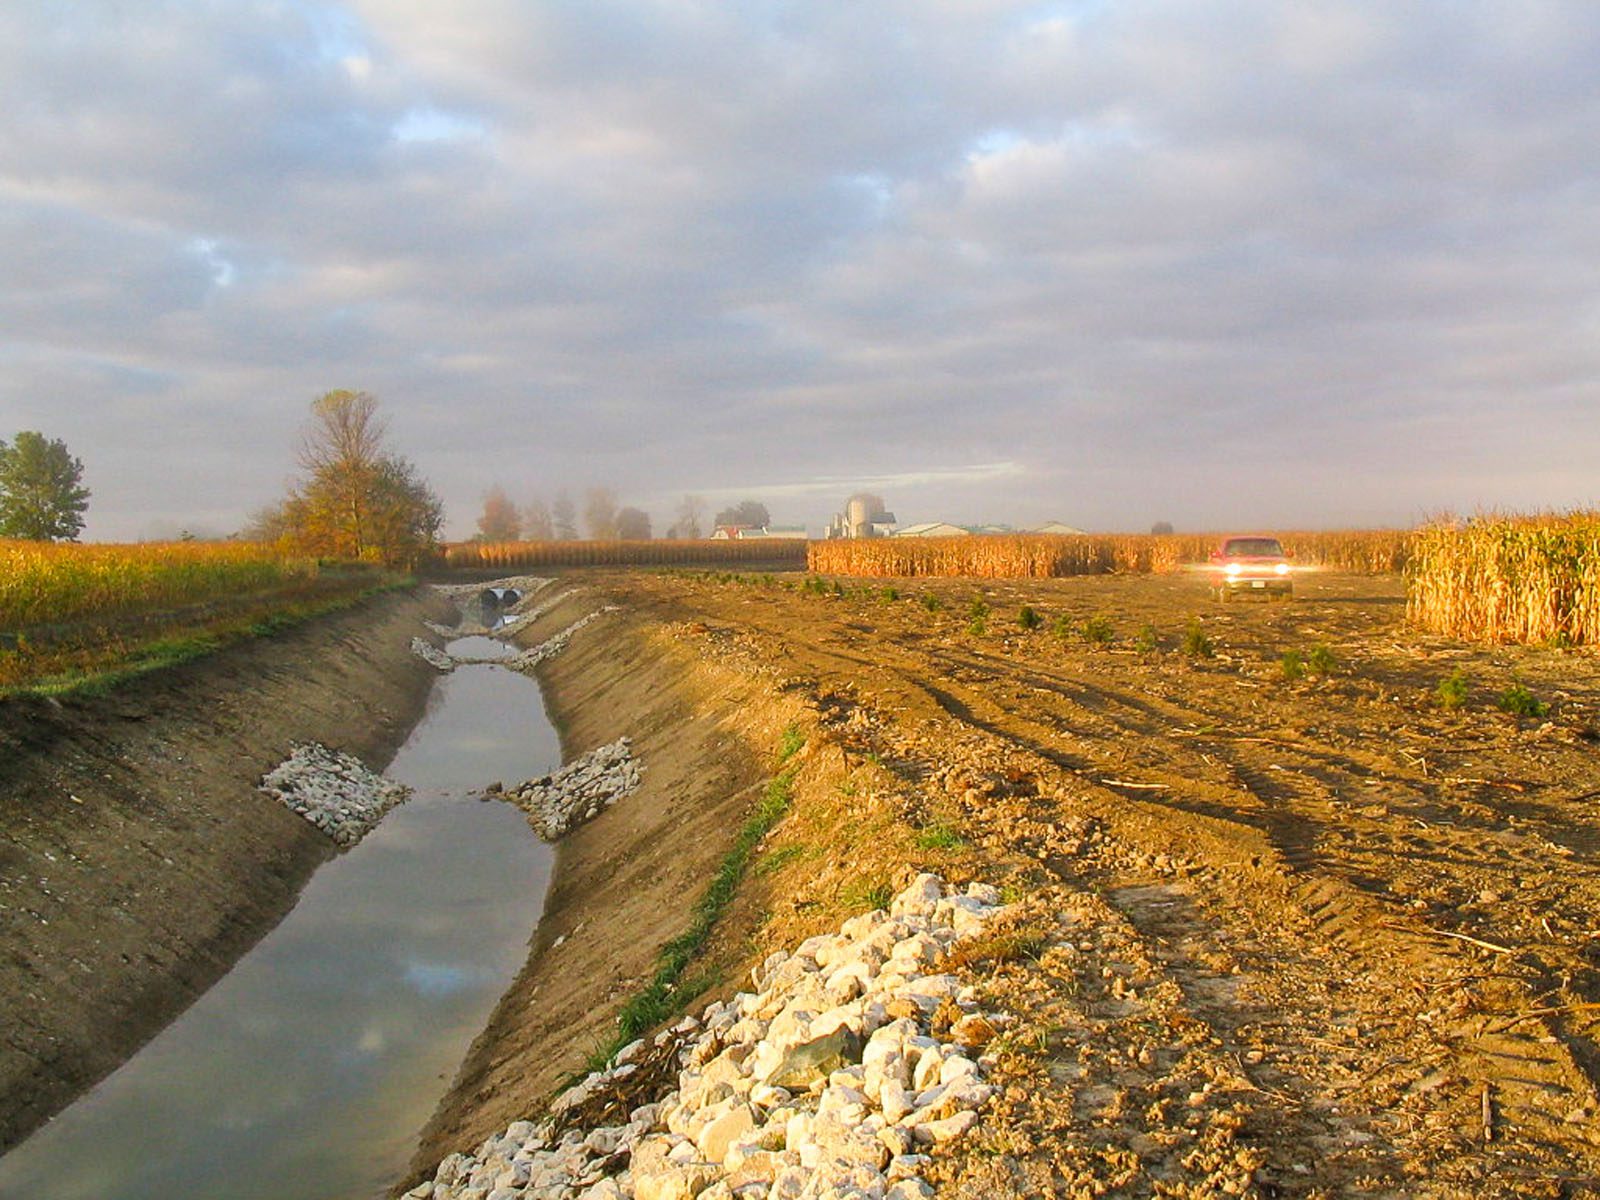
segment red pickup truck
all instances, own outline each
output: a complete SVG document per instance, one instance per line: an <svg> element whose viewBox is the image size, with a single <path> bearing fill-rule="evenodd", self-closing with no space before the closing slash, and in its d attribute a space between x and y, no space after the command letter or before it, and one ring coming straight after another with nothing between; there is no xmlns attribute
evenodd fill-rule
<svg viewBox="0 0 1600 1200"><path fill-rule="evenodd" d="M1213 573L1213 587L1218 600L1226 603L1239 593L1256 593L1271 599L1291 599L1292 589L1290 555L1286 553L1278 539L1267 535L1228 536L1211 556L1210 566Z"/></svg>

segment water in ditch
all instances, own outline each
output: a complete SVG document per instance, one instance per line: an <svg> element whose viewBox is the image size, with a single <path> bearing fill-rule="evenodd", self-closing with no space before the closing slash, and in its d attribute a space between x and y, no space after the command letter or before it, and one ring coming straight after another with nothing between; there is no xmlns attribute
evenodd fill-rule
<svg viewBox="0 0 1600 1200"><path fill-rule="evenodd" d="M521 964L544 901L553 856L514 808L474 797L490 781L515 782L553 770L561 755L536 682L503 667L475 664L439 678L422 721L386 772L417 790L354 849L323 866L308 883L294 910L201 999L110 1077L0 1160L0 1196L40 1200L346 1200L382 1197L404 1172L417 1138L477 1033ZM504 648L489 638L468 638L450 646L462 657L494 657Z"/></svg>

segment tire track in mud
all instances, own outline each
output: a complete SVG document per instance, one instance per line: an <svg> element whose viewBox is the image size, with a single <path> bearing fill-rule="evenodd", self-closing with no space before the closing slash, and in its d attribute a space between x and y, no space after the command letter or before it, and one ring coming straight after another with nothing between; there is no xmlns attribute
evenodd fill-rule
<svg viewBox="0 0 1600 1200"><path fill-rule="evenodd" d="M1560 1156L1568 1180L1591 1178L1597 1158L1583 1130L1562 1117L1595 1101L1586 1039L1547 1017L1496 1031L1496 1020L1532 1006L1539 984L1559 984L1563 1001L1583 982L1439 936L1457 914L1448 906L1417 910L1414 889L1396 893L1395 879L1505 881L1550 861L1526 828L1495 828L1489 813L1468 822L1472 801L1438 764L1414 763L1385 725L1410 719L1367 709L1368 697L1351 686L1327 690L1326 713L1305 724L1306 692L1299 695L1301 729L1288 721L1275 695L1226 669L1156 670L1109 682L1097 672L1139 669L1124 656L1061 666L952 644L952 639L841 638L822 621L815 629L781 623L770 634L852 683L860 702L967 731L1032 763L1041 783L1041 820L1059 826L1087 815L1104 824L1114 849L1091 859L1028 845L1063 887L1093 887L1182 997L1181 1009L1214 1035L1238 1066L1239 1088L1261 1121L1285 1126L1253 1140L1272 1149L1284 1194L1298 1194L1290 1161L1351 1164L1344 1175L1412 1194L1419 1179L1399 1173L1398 1161L1429 1163L1432 1182L1462 1188L1457 1194L1535 1195L1523 1183L1552 1179L1544 1153ZM1496 1120L1515 1135L1492 1149L1502 1185L1485 1185L1477 1100L1487 1082ZM987 819L981 801L962 810L975 830ZM1151 865L1159 854L1179 860L1177 871ZM1374 866L1388 854L1402 873ZM1117 788L1118 780L1158 787Z"/></svg>
<svg viewBox="0 0 1600 1200"><path fill-rule="evenodd" d="M1198 739L1173 746L1171 727L1163 729L1152 704L1117 704L1129 717L1112 717L1109 704L1084 706L1055 681L1023 680L1076 710L1075 744L1086 741L1081 726L1094 727L1093 743L1106 746L1125 733L1162 742L1174 761L1142 767L1144 775L1157 774L1179 796L1145 794L1131 798L1095 777L1121 766L1051 745L1053 730L999 691L1011 680L998 670L938 653L927 656L942 669L936 686L911 664L895 665L905 684L926 692L949 716L1066 771L1091 792L1114 795L1120 805L1135 811L1154 809L1181 820L1203 820L1208 834L1227 841L1251 831L1263 837L1273 853L1251 856L1251 863L1281 877L1285 896L1305 917L1296 942L1343 951L1345 972L1376 977L1387 963L1404 962L1422 981L1445 981L1462 975L1462 956L1438 946L1425 930L1405 928L1401 912L1319 851L1319 838L1342 816L1334 807L1335 786L1307 772L1266 759L1289 758L1299 749L1274 741L1268 751L1246 744ZM1456 1060L1477 1060L1471 1075L1496 1082L1501 1108L1549 1135L1560 1130L1562 1115L1547 1101L1579 1099L1573 1079L1585 1077L1581 1057L1561 1038L1555 1051L1536 1036L1477 1035L1464 1028L1451 1031ZM1189 936L1210 937L1217 923L1227 924L1251 892L1242 887L1230 898L1213 897L1205 909L1205 930ZM1279 1089L1309 1097L1325 1094L1330 1081L1286 1075L1274 1081ZM1140 905L1117 905L1114 890L1108 897L1141 935L1159 942L1165 940L1159 928L1142 926ZM1218 714L1163 704L1174 717L1202 728L1215 723ZM1215 1007L1191 1001L1196 1018L1225 1025L1232 1019ZM1232 777L1233 787L1196 778L1197 760ZM1106 693L1083 680L1071 681L1082 695ZM1354 1042L1347 1047L1354 1058L1369 1053L1372 1047ZM1411 1053L1390 1055L1396 1065L1416 1061ZM980 675L974 684L957 680L958 672ZM1290 947L1279 944L1273 957L1281 962ZM1292 1009L1295 998L1286 996L1279 1002ZM1398 981L1390 994L1410 990Z"/></svg>

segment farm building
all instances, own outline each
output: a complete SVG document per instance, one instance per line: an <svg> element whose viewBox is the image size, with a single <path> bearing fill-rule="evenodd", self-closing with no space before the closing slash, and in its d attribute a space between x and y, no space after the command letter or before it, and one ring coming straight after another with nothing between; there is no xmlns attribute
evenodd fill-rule
<svg viewBox="0 0 1600 1200"><path fill-rule="evenodd" d="M866 493L858 493L847 501L844 511L836 515L826 528L825 536L830 539L883 537L892 535L896 528L896 518L892 512L887 511L882 498Z"/></svg>
<svg viewBox="0 0 1600 1200"><path fill-rule="evenodd" d="M766 526L764 527L744 527L737 536L742 540L757 539L790 539L805 540L809 536L806 526Z"/></svg>
<svg viewBox="0 0 1600 1200"><path fill-rule="evenodd" d="M805 526L769 526L723 525L716 528L711 536L715 540L730 540L787 539L804 540L809 536Z"/></svg>
<svg viewBox="0 0 1600 1200"><path fill-rule="evenodd" d="M1027 532L1046 534L1069 535L1083 535L1086 531L1070 526L1058 521L1051 521Z"/></svg>
<svg viewBox="0 0 1600 1200"><path fill-rule="evenodd" d="M923 522L896 528L891 536L898 538L921 537L942 537L965 536L973 532L967 528L945 522Z"/></svg>

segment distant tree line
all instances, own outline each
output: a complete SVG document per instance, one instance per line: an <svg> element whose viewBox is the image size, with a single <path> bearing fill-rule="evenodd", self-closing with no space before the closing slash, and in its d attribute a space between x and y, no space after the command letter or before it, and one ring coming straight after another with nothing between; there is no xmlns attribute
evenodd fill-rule
<svg viewBox="0 0 1600 1200"><path fill-rule="evenodd" d="M498 482L485 493L475 541L493 544L509 542L577 540L580 536L579 511L570 494L562 489L548 502L536 496L520 508ZM597 541L644 541L654 537L650 515L637 507L619 505L616 493L610 487L598 486L587 489L582 496L581 536ZM709 527L705 523L706 504L702 496L685 494L675 508L673 521L661 536L670 539L701 539L719 525L767 525L770 520L765 505L751 499L718 512Z"/></svg>

